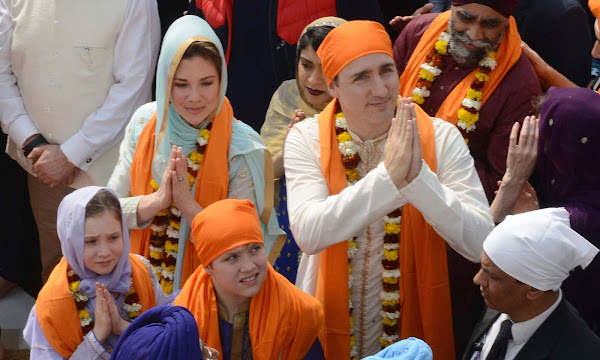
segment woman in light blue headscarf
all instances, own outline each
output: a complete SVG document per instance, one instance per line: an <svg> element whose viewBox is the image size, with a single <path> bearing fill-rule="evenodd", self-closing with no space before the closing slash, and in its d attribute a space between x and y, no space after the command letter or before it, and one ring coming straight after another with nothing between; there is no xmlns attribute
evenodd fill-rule
<svg viewBox="0 0 600 360"><path fill-rule="evenodd" d="M173 23L164 37L157 69L156 102L145 104L135 112L127 128L120 150L120 158L107 186L118 192L131 234L131 251L148 257L157 272L166 295L180 288L199 263L189 233L189 225L196 214L215 201L227 198L249 199L254 203L260 218L267 252L271 250L277 236L282 234L273 211L272 167L269 154L258 134L248 126L234 118L232 108L225 96L227 85L227 74L222 46L212 28L203 20L195 16L184 16ZM275 250L270 258L278 256Z"/></svg>

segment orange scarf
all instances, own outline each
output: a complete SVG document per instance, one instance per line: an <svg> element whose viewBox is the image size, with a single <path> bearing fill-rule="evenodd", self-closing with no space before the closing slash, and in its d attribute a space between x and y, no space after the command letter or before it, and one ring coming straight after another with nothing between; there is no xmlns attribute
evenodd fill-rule
<svg viewBox="0 0 600 360"><path fill-rule="evenodd" d="M214 118L209 141L197 177L194 199L204 208L216 201L227 198L229 180L228 157L232 128L233 110L227 98L225 97L221 110ZM146 125L140 135L131 167L131 192L132 196L151 194L153 190L150 184L152 177L152 162L155 152L156 112ZM150 226L143 229L131 231L130 239L131 245L131 252L149 258L149 248L151 233ZM200 265L193 245L190 241L186 241L185 253L182 274L182 285L196 268Z"/></svg>
<svg viewBox="0 0 600 360"><path fill-rule="evenodd" d="M67 277L68 264L64 256L52 272L47 282L39 293L36 303L36 312L38 321L45 336L52 348L64 358L70 358L73 353L84 339L76 304L71 294ZM156 305L154 290L145 263L134 255L129 254L134 289L139 297L142 308L141 313Z"/></svg>
<svg viewBox="0 0 600 360"><path fill-rule="evenodd" d="M441 33L447 29L451 11L446 11L435 18L423 35L413 52L405 69L400 78L400 94L404 97L410 97L419 77L420 66L426 62L427 55L433 48ZM497 67L489 73L489 79L485 84L481 101L482 107L497 87L521 56L521 40L514 17L510 16L508 28L498 49L496 58ZM465 98L468 90L475 79L476 68L467 76L452 90L438 110L435 116L456 125L458 120L458 112L462 106L462 102Z"/></svg>
<svg viewBox="0 0 600 360"><path fill-rule="evenodd" d="M301 359L305 356L323 329L323 310L320 303L314 298L298 289L281 275L275 272L269 263L266 279L258 294L251 298L249 320L249 329L253 355L255 360ZM207 345L216 349L222 353L216 295L214 290L211 276L206 273L203 267L199 267L187 281L182 291L174 301L174 305L182 306L188 308L194 316L198 325L199 337L205 341Z"/></svg>
<svg viewBox="0 0 600 360"><path fill-rule="evenodd" d="M418 210L409 204L405 204L402 209L400 243L400 292L401 298L400 335L402 339L412 336L423 339L430 345L437 359L454 359L453 330L450 291L446 253L446 243L425 220ZM349 359L350 353L348 271L347 240L325 249L322 253L318 276L316 297L323 303L326 315L324 345L326 358ZM319 116L319 135L321 162L324 176L328 184L330 195L339 194L346 186L346 175L335 132L335 111L338 99L334 99ZM435 140L433 127L431 119L419 106L415 106L422 147L423 158L432 171L436 171Z"/></svg>

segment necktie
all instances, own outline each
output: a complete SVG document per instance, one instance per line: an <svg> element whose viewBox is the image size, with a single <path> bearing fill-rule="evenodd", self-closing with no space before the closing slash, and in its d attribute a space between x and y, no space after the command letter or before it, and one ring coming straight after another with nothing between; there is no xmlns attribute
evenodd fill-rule
<svg viewBox="0 0 600 360"><path fill-rule="evenodd" d="M512 331L511 333L512 322L507 319L502 322L500 330L491 349L486 358L486 360L503 360L505 357L507 349L508 341L512 339Z"/></svg>

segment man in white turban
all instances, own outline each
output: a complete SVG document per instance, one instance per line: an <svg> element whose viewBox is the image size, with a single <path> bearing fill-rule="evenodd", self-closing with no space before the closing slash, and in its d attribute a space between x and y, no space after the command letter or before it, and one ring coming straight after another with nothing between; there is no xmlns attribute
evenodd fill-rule
<svg viewBox="0 0 600 360"><path fill-rule="evenodd" d="M473 336L474 343L462 357L467 360L558 359L600 359L600 339L593 333L570 303L563 298L560 288L562 283L577 266L587 267L599 251L596 247L570 228L569 213L563 208L549 208L508 217L489 234L484 243L481 258L481 269L474 278L475 284L479 286L486 305L501 313L479 328L483 331Z"/></svg>

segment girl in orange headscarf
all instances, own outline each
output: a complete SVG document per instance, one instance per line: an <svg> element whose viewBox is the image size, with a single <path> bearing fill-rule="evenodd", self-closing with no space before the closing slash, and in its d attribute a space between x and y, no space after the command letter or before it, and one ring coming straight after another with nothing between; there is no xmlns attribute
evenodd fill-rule
<svg viewBox="0 0 600 360"><path fill-rule="evenodd" d="M217 349L225 360L236 359L273 360L280 359L323 359L323 353L317 337L322 333L324 317L322 306L316 299L300 290L275 271L267 261L258 218L251 201L226 199L212 204L195 217L192 226L192 233L197 254L202 266L195 271L175 300L174 305L187 307L196 319L200 337L209 346Z"/></svg>

